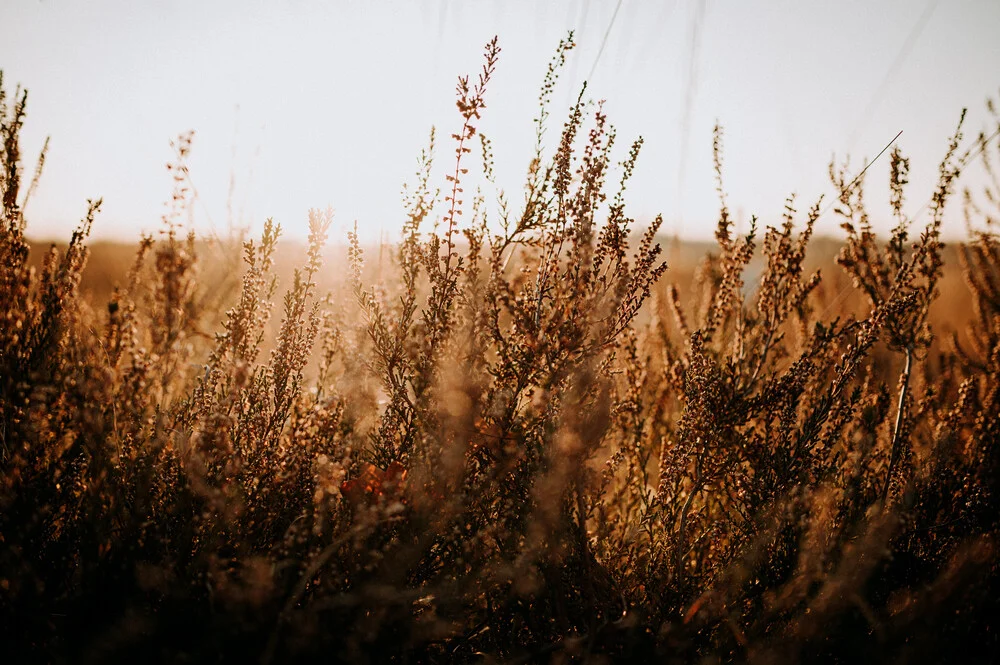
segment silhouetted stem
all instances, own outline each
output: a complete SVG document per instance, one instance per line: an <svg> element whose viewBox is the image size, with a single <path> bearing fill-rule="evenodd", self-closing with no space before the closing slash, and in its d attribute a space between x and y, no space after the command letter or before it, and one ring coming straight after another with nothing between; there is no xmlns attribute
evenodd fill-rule
<svg viewBox="0 0 1000 665"><path fill-rule="evenodd" d="M892 440L890 462L881 498L881 506L885 504L891 483L892 477L900 455L900 435L904 420L906 400L907 398L912 367L913 352L911 347L907 347L905 351L905 365L903 370L902 379Z"/></svg>
<svg viewBox="0 0 1000 665"><path fill-rule="evenodd" d="M695 495L701 490L702 476L701 452L696 458L695 467L695 476L690 493L688 495L682 508L678 529L677 546L678 547L676 564L678 577L683 569L683 563L687 552L683 548L688 514L693 502Z"/></svg>

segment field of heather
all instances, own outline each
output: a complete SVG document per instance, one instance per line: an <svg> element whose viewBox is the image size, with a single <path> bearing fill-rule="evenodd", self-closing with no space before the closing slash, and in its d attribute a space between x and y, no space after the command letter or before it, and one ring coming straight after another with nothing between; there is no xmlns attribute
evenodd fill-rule
<svg viewBox="0 0 1000 665"><path fill-rule="evenodd" d="M1000 652L1000 260L997 114L983 130L962 125L942 141L938 183L928 192L907 188L911 160L895 145L884 152L890 181L878 183L835 163L829 169L834 196L818 201L788 200L785 217L755 220L738 234L726 194L722 128L716 128L712 147L720 202L713 245L676 241L655 220L645 225L630 217L627 186L644 143L621 147L603 107L579 102L563 117L550 101L573 41L565 40L549 65L539 95L537 143L521 193L466 191L470 172L493 183L493 147L477 130L500 54L496 39L486 45L481 70L459 82L452 132L433 135L406 190L405 223L393 242L367 243L356 234L330 240L331 212L311 211L308 243L294 245L270 219L261 234L201 239L185 221L193 199L186 167L191 137L178 139L171 206L159 232L133 245L89 241L102 212L97 200L65 243L34 242L25 204L43 173L20 148L20 131L32 119L24 98L0 87L0 651L7 663L369 662L426 663L626 662L883 663L989 662ZM941 228L947 215L965 215L967 238L944 245ZM986 168L985 190L964 190L958 178L971 168ZM813 238L817 219L837 218L840 236ZM888 188L888 209L871 210L864 193ZM905 200L928 201L917 218L906 215ZM876 233L873 216L893 220L889 234Z"/></svg>

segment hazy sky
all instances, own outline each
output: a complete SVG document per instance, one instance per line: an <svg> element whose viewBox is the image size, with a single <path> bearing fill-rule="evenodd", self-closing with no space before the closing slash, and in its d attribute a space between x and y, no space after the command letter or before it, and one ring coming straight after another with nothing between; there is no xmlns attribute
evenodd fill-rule
<svg viewBox="0 0 1000 665"><path fill-rule="evenodd" d="M717 207L711 169L711 129L717 118L726 128L726 180L732 207L774 223L789 192L803 196L800 208L829 189L826 174L831 155L873 156L901 129L900 145L914 160L909 208L916 211L929 197L938 162L963 105L969 107L969 138L985 126L984 99L1000 90L1000 0L790 0L463 2L380 2L207 0L1 0L0 64L10 89L18 81L30 89L26 144L30 166L46 134L53 138L42 184L27 212L31 236L66 237L91 196L106 200L94 235L130 239L156 228L171 190L169 140L189 128L197 131L189 167L199 194L195 217L200 230L225 229L231 177L234 215L256 229L272 216L294 236L303 237L307 208L334 206L337 237L356 221L369 240L398 229L402 215L399 193L433 124L439 128L438 163L441 183L453 147L444 139L461 125L453 103L455 76L479 71L483 45L496 33L503 50L481 127L495 142L497 171L508 190L518 190L530 156L539 84L560 37L574 28L577 42L553 105L553 141L570 102L591 72L589 95L602 100L617 130L620 156L640 133L647 140L628 197L633 216L665 215L668 230L690 237L710 237ZM869 189L875 212L883 210L885 170L873 166ZM822 230L836 232L836 220L829 214Z"/></svg>

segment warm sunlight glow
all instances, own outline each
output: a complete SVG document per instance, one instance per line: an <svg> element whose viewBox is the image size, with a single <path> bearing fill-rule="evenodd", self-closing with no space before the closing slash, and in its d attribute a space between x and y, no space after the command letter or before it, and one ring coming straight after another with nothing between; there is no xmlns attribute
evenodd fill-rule
<svg viewBox="0 0 1000 665"><path fill-rule="evenodd" d="M418 663L445 664L840 663L908 665L997 662L1000 624L1000 0L572 0L418 2L414 0L0 0L0 663Z"/></svg>
<svg viewBox="0 0 1000 665"><path fill-rule="evenodd" d="M710 132L717 119L726 129L727 187L739 217L775 218L789 192L808 200L831 191L825 169L832 155L874 156L901 129L900 145L914 157L913 186L922 191L933 183L938 161L962 107L971 108L970 126L978 129L984 98L995 90L1000 2L847 1L822 4L794 2L512 2L201 2L185 0L158 3L47 0L3 4L0 59L9 83L23 82L31 91L25 151L38 150L46 134L52 137L48 165L28 215L35 236L62 238L81 215L84 198L103 196L106 203L94 229L96 237L131 238L157 227L170 184L164 165L171 157L168 141L186 129L196 130L190 171L199 196L194 218L200 231L224 231L231 221L258 230L269 215L282 223L293 237L305 238L307 209L332 205L337 212L331 236L339 242L356 220L367 240L394 233L402 218L399 193L433 124L445 136L458 129L452 96L456 75L476 71L483 42L498 34L503 50L481 129L494 139L500 184L511 192L521 188L533 140L531 123L544 67L560 38L575 29L577 44L555 98L559 120L587 78L590 97L604 99L622 151L640 133L647 139L631 189L631 213L643 219L663 212L667 231L695 238L709 238L717 209L711 173ZM835 221L821 220L820 231L836 232ZM887 166L882 163L872 176L884 182Z"/></svg>

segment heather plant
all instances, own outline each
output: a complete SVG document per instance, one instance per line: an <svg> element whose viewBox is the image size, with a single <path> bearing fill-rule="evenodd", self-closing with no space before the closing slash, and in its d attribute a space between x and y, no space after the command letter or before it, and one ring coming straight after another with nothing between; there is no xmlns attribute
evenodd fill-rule
<svg viewBox="0 0 1000 665"><path fill-rule="evenodd" d="M143 237L123 281L105 304L86 299L79 290L99 203L92 203L64 253L52 248L39 271L30 267L24 210L44 161L24 191L19 140L27 95L0 96L3 219L0 231L0 478L0 622L15 660L214 660L382 662L575 661L927 661L950 657L957 640L986 656L995 645L998 393L1000 324L994 132L962 152L961 126L948 145L929 204L912 218L904 212L909 161L898 148L889 152L890 236L879 240L864 196L866 167L830 166L834 203L801 206L793 195L773 225L754 218L746 234L736 234L723 182L723 131L717 126L712 143L720 207L714 246L688 283L667 270L658 241L659 217L643 229L627 212L627 187L640 161L641 137L618 155L615 127L584 86L556 134L551 103L574 38L560 42L543 78L522 202L498 187L488 126L491 81L501 59L497 39L487 43L479 75L457 79L454 145L439 186L434 129L404 196L403 234L372 271L357 231L349 235L346 288L323 294L323 252L333 212L311 210L305 259L283 291L277 279L281 226L268 219L258 239L235 238L224 265L243 264L232 289L211 288L190 223L195 194L187 166L191 133L174 143L173 188L159 235ZM829 211L840 218L846 236L837 263L864 302L848 309L808 259L817 222ZM985 192L964 194L970 235L955 269L945 264L941 231L958 178L977 156L988 177ZM957 327L935 312L943 273L961 269L974 311Z"/></svg>

